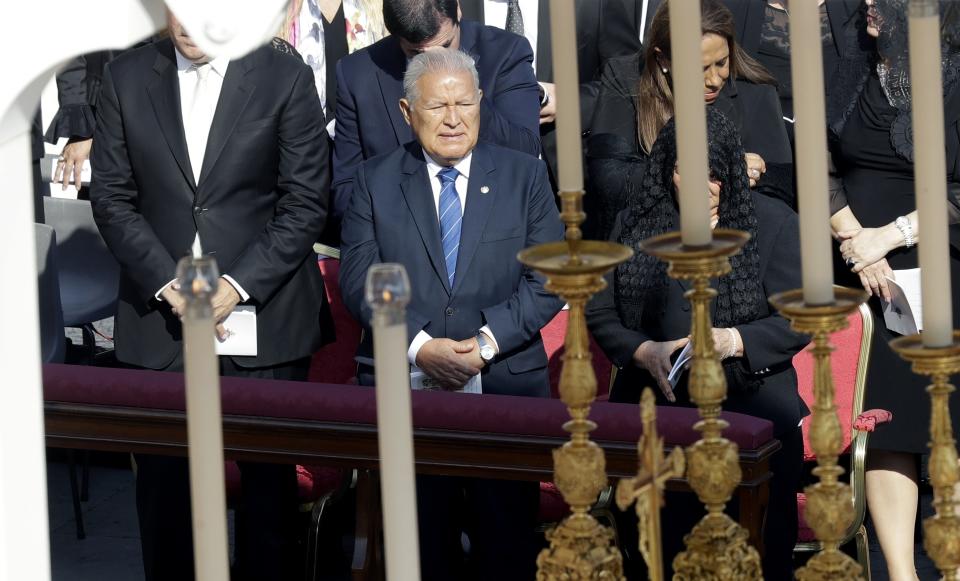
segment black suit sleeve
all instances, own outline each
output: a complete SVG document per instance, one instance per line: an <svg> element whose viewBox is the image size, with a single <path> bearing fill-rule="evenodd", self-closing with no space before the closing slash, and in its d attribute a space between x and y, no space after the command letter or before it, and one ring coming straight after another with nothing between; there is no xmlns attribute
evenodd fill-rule
<svg viewBox="0 0 960 581"><path fill-rule="evenodd" d="M367 272L371 266L382 262L375 229L373 202L366 180L365 165L361 164L355 174L353 188L354 194L344 215L343 220L339 285L345 306L354 318L365 328L371 328L372 310L365 300L365 284ZM412 339L429 324L429 319L408 308L406 313L408 340Z"/></svg>
<svg viewBox="0 0 960 581"><path fill-rule="evenodd" d="M751 372L756 372L788 361L808 344L810 338L791 330L789 321L774 311L769 316L736 327L742 337L746 364ZM758 239L758 243L771 244L772 252L763 276L763 289L766 297L803 286L800 274L799 222L796 214L784 208L778 228L774 226L769 219L765 220L773 232L769 239Z"/></svg>
<svg viewBox="0 0 960 581"><path fill-rule="evenodd" d="M581 118L587 124L592 117L601 85L600 74L607 60L613 57L630 55L642 50L638 34L621 0L607 0L603 2L595 2L597 13L595 17L597 23L596 38L599 63L593 77L589 79L580 78Z"/></svg>
<svg viewBox="0 0 960 581"><path fill-rule="evenodd" d="M532 67L533 53L528 41L524 38L513 36L516 40L497 76L494 94L484 94L481 103L479 140L495 144L536 156L540 155L541 149L539 133L539 87ZM338 105L338 125L341 110Z"/></svg>
<svg viewBox="0 0 960 581"><path fill-rule="evenodd" d="M94 217L108 247L116 258L125 274L134 284L143 303L149 302L159 290L175 278L176 263L139 211L138 197L139 193L128 156L126 138L119 100L114 83L110 65L105 68L91 161L93 172L90 195Z"/></svg>
<svg viewBox="0 0 960 581"><path fill-rule="evenodd" d="M336 120L333 153L333 179L331 188L332 196L331 212L334 220L341 219L350 202L356 169L363 160L363 154L360 140L358 118L358 109L356 99L352 93L350 84L346 82L343 71L343 60L336 65L337 85Z"/></svg>
<svg viewBox="0 0 960 581"><path fill-rule="evenodd" d="M639 346L651 338L644 333L627 328L623 325L616 307L614 285L614 271L606 275L605 279L607 283L606 288L594 296L587 306L586 313L588 327L593 337L606 355L616 367L621 368L632 364L634 354ZM617 241L621 231L621 223L618 216L609 240Z"/></svg>
<svg viewBox="0 0 960 581"><path fill-rule="evenodd" d="M277 202L274 216L265 228L226 271L256 301L264 303L286 282L288 275L300 265L323 229L327 214L329 187L328 147L323 114L311 70L305 64L300 69L278 121L278 154Z"/></svg>
<svg viewBox="0 0 960 581"><path fill-rule="evenodd" d="M761 193L784 202L789 206L796 207L796 202L793 184L793 155L783 119L782 109L775 88L771 85L753 85L743 89L749 89L753 96L746 105L742 136L744 149L748 152L760 155L764 160L767 170L758 182L756 189Z"/></svg>
<svg viewBox="0 0 960 581"><path fill-rule="evenodd" d="M508 353L521 347L532 339L563 307L563 301L544 288L545 278L526 267L516 292L505 302L483 309L482 313L485 321L493 333L501 353ZM560 240L564 233L547 175L545 164L539 162L532 187L525 245L529 248L536 245Z"/></svg>

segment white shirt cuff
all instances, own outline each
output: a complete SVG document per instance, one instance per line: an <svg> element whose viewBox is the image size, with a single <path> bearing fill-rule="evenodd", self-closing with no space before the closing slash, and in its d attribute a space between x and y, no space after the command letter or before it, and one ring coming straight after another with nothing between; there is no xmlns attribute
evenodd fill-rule
<svg viewBox="0 0 960 581"><path fill-rule="evenodd" d="M165 290L173 284L177 279L175 278L163 286L156 292L154 296L156 300L160 301L164 301L162 294Z"/></svg>
<svg viewBox="0 0 960 581"><path fill-rule="evenodd" d="M416 366L416 359L420 349L427 341L432 340L432 336L425 331L421 330L414 338L411 342L408 351L408 359L411 365Z"/></svg>
<svg viewBox="0 0 960 581"><path fill-rule="evenodd" d="M496 354L500 354L500 349L496 339L492 331L488 325L484 325L484 326L480 328L479 332L485 334L491 341L495 350Z"/></svg>
<svg viewBox="0 0 960 581"><path fill-rule="evenodd" d="M239 284L237 281L227 274L222 274L221 278L225 279L237 292L240 296L242 302L249 301L250 297Z"/></svg>

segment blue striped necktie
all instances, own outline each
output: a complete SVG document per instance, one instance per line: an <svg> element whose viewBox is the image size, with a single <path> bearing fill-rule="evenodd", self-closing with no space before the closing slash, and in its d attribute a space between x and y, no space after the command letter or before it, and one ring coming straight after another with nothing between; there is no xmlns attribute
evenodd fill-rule
<svg viewBox="0 0 960 581"><path fill-rule="evenodd" d="M462 208L459 196L456 189L456 179L460 175L457 169L451 167L442 169L437 175L441 183L441 190L439 200L439 218L446 269L450 288L453 288L461 234L462 220Z"/></svg>

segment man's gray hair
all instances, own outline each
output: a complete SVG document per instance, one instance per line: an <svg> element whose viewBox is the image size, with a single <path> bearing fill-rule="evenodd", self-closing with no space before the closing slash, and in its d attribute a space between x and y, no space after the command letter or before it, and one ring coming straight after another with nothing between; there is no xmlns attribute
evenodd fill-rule
<svg viewBox="0 0 960 581"><path fill-rule="evenodd" d="M471 75L475 89L479 93L479 76L473 58L459 50L444 48L440 48L422 52L413 57L408 63L403 82L404 96L411 105L419 99L420 95L418 84L421 77L428 73L448 73L467 72Z"/></svg>

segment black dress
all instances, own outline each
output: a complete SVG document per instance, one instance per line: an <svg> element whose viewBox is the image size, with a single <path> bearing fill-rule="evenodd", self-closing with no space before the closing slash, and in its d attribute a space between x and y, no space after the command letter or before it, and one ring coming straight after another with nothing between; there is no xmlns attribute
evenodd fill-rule
<svg viewBox="0 0 960 581"><path fill-rule="evenodd" d="M896 153L893 144L900 132L891 130L899 112L887 102L878 78L874 72L867 80L855 107L839 136L835 159L842 180L848 205L863 227L881 227L915 210L913 164ZM899 335L888 330L884 324L881 301L874 297L869 301L874 317L874 334L867 377L866 409L880 408L893 412L893 422L877 429L868 442L871 449L916 453L925 453L929 438L929 400L924 391L929 382L912 371L909 364L898 356L888 345L889 341ZM951 275L954 328L960 326L960 259L955 248L951 248ZM919 267L917 246L909 249L901 247L887 255L889 266L895 270ZM960 427L960 400L956 396L951 401L954 432ZM837 282L853 287L860 287L859 279L850 279Z"/></svg>

